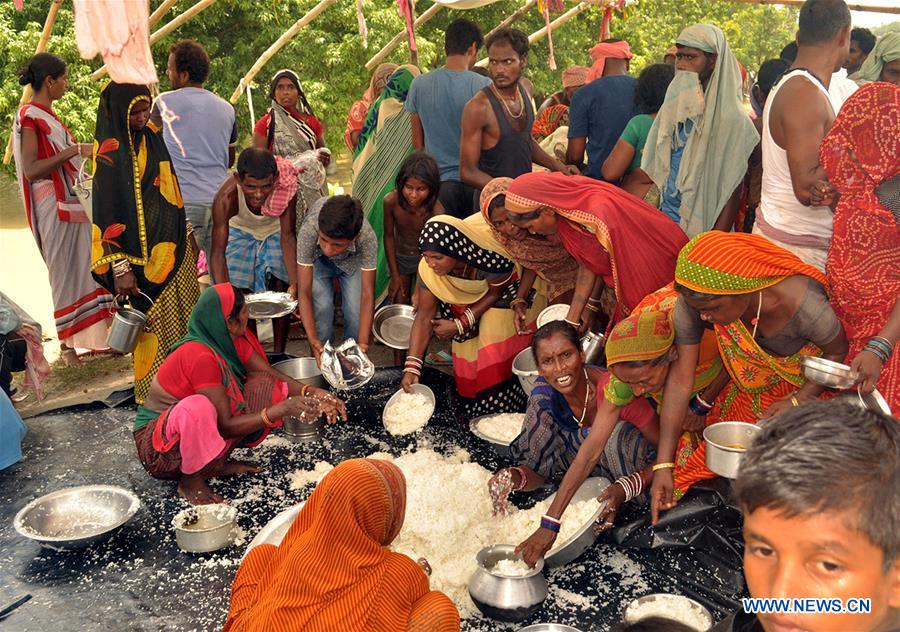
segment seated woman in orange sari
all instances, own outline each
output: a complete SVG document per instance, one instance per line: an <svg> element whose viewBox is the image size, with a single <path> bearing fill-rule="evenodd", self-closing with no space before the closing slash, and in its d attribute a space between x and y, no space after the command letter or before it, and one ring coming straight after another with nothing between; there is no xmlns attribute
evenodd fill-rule
<svg viewBox="0 0 900 632"><path fill-rule="evenodd" d="M402 473L393 463L372 459L351 459L340 464L324 477L301 510L279 546L263 544L251 550L239 568L232 586L231 606L223 632L301 631L308 632L355 632L364 630L374 632L459 632L460 618L457 609L444 593L429 590L424 559L421 566L405 555L391 551L389 546L399 533L405 518L406 484Z"/></svg>
<svg viewBox="0 0 900 632"><path fill-rule="evenodd" d="M832 302L850 340L849 364L861 374L863 392L870 392L876 385L887 401L894 415L900 415L900 355L895 349L900 333L900 119L896 114L900 109L900 87L881 82L866 85L849 98L821 146L820 155L829 180L840 194L834 214L834 232L829 249L826 269L832 292Z"/></svg>
<svg viewBox="0 0 900 632"><path fill-rule="evenodd" d="M324 413L330 423L347 416L343 403L326 391L297 382L269 365L266 355L255 336L247 330L248 310L244 302L244 295L230 284L222 283L205 290L191 313L187 335L170 349L150 385L148 398L139 406L134 428L134 437L139 460L153 478L178 481L178 493L193 504L224 502L223 498L212 491L206 481L213 477L259 472L259 468L249 463L228 459L233 448L258 445L285 415L314 420Z"/></svg>
<svg viewBox="0 0 900 632"><path fill-rule="evenodd" d="M688 242L685 233L658 210L613 185L590 178L552 173L529 173L516 178L506 193L505 206L513 223L533 233L559 239L565 248L581 265L577 275L574 294L566 320L584 330L589 329L600 306L600 295L605 286L615 291L616 304L610 319L610 327L629 314L644 297L672 281L678 252Z"/></svg>
<svg viewBox="0 0 900 632"><path fill-rule="evenodd" d="M793 406L818 398L825 388L806 381L800 369L803 355L818 355L834 361L843 361L848 349L845 333L826 296L824 274L760 235L711 231L694 237L679 255L675 279L679 297L673 316L677 356L666 379L660 417L660 440L651 493L651 511L654 524L661 509L670 509L691 484L715 476L705 467L705 450L702 441L694 450L692 441L682 436L683 431L700 432L705 424L695 424L684 415L690 404L701 339L709 323L713 327L721 358L730 380L713 405L706 424L718 419L755 423L758 419L772 417Z"/></svg>

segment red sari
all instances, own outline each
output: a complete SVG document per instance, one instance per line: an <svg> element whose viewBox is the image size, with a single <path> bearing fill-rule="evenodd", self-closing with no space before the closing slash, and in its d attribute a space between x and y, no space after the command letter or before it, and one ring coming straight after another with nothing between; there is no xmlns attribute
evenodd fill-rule
<svg viewBox="0 0 900 632"><path fill-rule="evenodd" d="M673 281L677 255L688 240L681 228L657 209L617 187L608 183L581 176L568 176L558 173L530 173L517 177L506 192L506 207L512 212L524 213L542 207L550 207L558 216L558 234L566 250L581 264L604 279L605 283L615 291L617 306L610 325L628 315L643 298Z"/></svg>
<svg viewBox="0 0 900 632"><path fill-rule="evenodd" d="M829 250L826 269L832 291L831 302L849 338L850 349L847 359L849 363L862 350L867 340L878 333L885 325L900 293L900 229L892 213L879 202L874 191L882 182L900 173L900 88L889 83L875 82L866 85L848 99L821 146L820 156L829 178L840 194L834 217L834 232ZM900 351L895 351L882 369L877 385L895 414L900 412Z"/></svg>

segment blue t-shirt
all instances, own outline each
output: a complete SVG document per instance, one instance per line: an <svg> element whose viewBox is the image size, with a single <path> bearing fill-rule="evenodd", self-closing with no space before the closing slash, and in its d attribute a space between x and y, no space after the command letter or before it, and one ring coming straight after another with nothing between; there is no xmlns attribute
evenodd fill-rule
<svg viewBox="0 0 900 632"><path fill-rule="evenodd" d="M586 148L588 160L588 166L585 175L602 180L601 170L604 162L620 137L630 119L637 113L634 103L634 95L636 80L632 77L622 75L605 77L594 80L577 91L572 100L569 112L568 138L588 137Z"/></svg>
<svg viewBox="0 0 900 632"><path fill-rule="evenodd" d="M677 223L680 223L681 192L677 187L680 165L688 138L693 129L693 121L689 119L683 123L678 123L676 136L673 140L673 144L670 162L670 169L664 189L661 193L661 201L660 210Z"/></svg>
<svg viewBox="0 0 900 632"><path fill-rule="evenodd" d="M425 139L425 150L435 158L440 170L441 181L460 181L459 165L462 112L467 102L480 90L492 83L490 79L468 70L458 71L440 68L415 78L411 85L405 105L406 111L417 114L421 120Z"/></svg>
<svg viewBox="0 0 900 632"><path fill-rule="evenodd" d="M160 94L153 105L153 119L157 121L163 112L161 102L174 119L162 125L164 140L172 160L185 204L209 205L227 175L229 146L237 141L237 132L234 108L228 102L209 91L201 88L187 87Z"/></svg>

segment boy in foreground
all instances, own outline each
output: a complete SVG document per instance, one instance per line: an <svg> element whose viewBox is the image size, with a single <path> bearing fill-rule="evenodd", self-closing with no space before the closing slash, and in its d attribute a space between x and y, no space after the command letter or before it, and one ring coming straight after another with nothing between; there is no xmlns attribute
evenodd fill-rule
<svg viewBox="0 0 900 632"><path fill-rule="evenodd" d="M852 599L870 599L869 613L795 612L748 614L742 609L715 627L714 631L817 632L886 632L900 629L900 423L896 419L843 403L821 402L793 409L767 423L744 457L736 484L737 499L744 515L744 574L752 598L842 600L846 609Z"/></svg>

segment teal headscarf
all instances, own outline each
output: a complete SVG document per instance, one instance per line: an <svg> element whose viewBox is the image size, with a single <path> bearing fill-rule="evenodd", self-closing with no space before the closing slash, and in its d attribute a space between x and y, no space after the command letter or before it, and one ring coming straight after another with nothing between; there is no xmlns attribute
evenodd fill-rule
<svg viewBox="0 0 900 632"><path fill-rule="evenodd" d="M354 155L359 155L370 138L376 131L379 118L379 113L382 102L388 99L394 99L400 102L405 103L410 87L415 76L408 66L400 66L391 76L382 92L368 110L361 134L355 150Z"/></svg>
<svg viewBox="0 0 900 632"><path fill-rule="evenodd" d="M900 32L893 32L880 37L858 72L853 78L861 85L872 82L880 81L884 65L900 59Z"/></svg>
<svg viewBox="0 0 900 632"><path fill-rule="evenodd" d="M672 150L675 146L678 125L690 121L694 124L684 149L676 183L681 195L681 226L690 238L711 229L724 206L745 175L749 156L761 139L742 104L742 81L738 62L728 45L723 32L717 27L709 25L694 25L684 29L676 40L677 44L717 55L715 67L704 92L695 73L679 71L668 87L665 101L650 130L643 154L641 167L662 191L669 176Z"/></svg>

